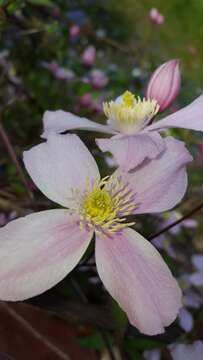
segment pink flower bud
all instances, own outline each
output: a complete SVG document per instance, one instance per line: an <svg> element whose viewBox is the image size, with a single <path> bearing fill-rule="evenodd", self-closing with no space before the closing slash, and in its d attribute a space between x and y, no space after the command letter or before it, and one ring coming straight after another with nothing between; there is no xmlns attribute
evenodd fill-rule
<svg viewBox="0 0 203 360"><path fill-rule="evenodd" d="M145 93L147 98L157 100L160 107L159 110L160 112L168 108L177 96L179 92L180 88L180 75L179 62L176 58L161 65L157 69L152 75L150 79Z"/></svg>
<svg viewBox="0 0 203 360"><path fill-rule="evenodd" d="M77 37L80 33L80 27L77 25L72 25L69 29L69 34L71 38L73 38Z"/></svg>
<svg viewBox="0 0 203 360"><path fill-rule="evenodd" d="M90 78L90 82L93 87L93 88L97 89L101 89L105 87L106 86L108 82L108 78L105 73L101 70L97 69L95 69L91 71Z"/></svg>
<svg viewBox="0 0 203 360"><path fill-rule="evenodd" d="M86 47L82 55L82 61L84 65L89 66L93 65L94 62L96 57L96 50L94 46L89 46L87 47Z"/></svg>
<svg viewBox="0 0 203 360"><path fill-rule="evenodd" d="M197 49L193 46L189 46L188 48L188 52L192 55L193 55L193 56L197 54Z"/></svg>
<svg viewBox="0 0 203 360"><path fill-rule="evenodd" d="M87 93L83 95L82 95L79 100L80 105L83 107L91 107L93 103L93 99L91 93Z"/></svg>
<svg viewBox="0 0 203 360"><path fill-rule="evenodd" d="M158 9L154 8L151 8L150 12L149 13L149 17L152 22L157 25L162 25L165 21L165 17L160 13Z"/></svg>

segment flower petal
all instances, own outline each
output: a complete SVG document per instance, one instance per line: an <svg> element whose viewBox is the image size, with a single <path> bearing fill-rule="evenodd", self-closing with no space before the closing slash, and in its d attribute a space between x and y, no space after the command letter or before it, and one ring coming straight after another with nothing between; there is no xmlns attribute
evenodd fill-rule
<svg viewBox="0 0 203 360"><path fill-rule="evenodd" d="M202 360L203 348L203 342L199 340L191 344L185 344L179 343L170 345L169 347L171 354L173 360L198 360Z"/></svg>
<svg viewBox="0 0 203 360"><path fill-rule="evenodd" d="M43 138L47 138L48 134L53 133L61 133L65 131L78 129L81 130L85 130L106 133L113 134L117 133L115 131L110 128L110 126L99 124L95 122L93 122L85 118L80 117L75 115L71 113L60 110L56 110L58 111L47 111L44 113L43 120L43 127L44 131L42 135Z"/></svg>
<svg viewBox="0 0 203 360"><path fill-rule="evenodd" d="M142 163L146 158L153 159L157 157L165 148L165 143L163 138L156 132L148 133L140 133L136 135L132 136L122 136L118 135L113 137L109 139L97 139L96 142L99 147L103 152L108 151L112 153L116 161L123 171L128 171L134 168L138 165Z"/></svg>
<svg viewBox="0 0 203 360"><path fill-rule="evenodd" d="M150 243L139 234L130 228L126 228L120 233L108 238L96 237L96 261L99 274L106 288L117 301L121 307L127 314L130 322L140 330L143 334L154 335L159 334L164 332L164 327L169 325L174 321L181 306L181 291L171 273L158 252Z"/></svg>
<svg viewBox="0 0 203 360"><path fill-rule="evenodd" d="M201 95L195 100L190 104L182 109L166 117L162 120L155 122L151 125L147 127L147 130L163 130L169 128L174 128L172 127L190 129L199 131L203 131L203 95Z"/></svg>
<svg viewBox="0 0 203 360"><path fill-rule="evenodd" d="M39 212L13 221L6 226L0 229L0 299L13 301L26 299L39 294L47 290L52 287L60 281L75 267L87 248L93 234L85 230L81 231L78 224L78 218L69 215L68 210L60 210L51 210Z"/></svg>
<svg viewBox="0 0 203 360"><path fill-rule="evenodd" d="M38 187L49 199L66 207L70 207L73 203L72 196L72 189L78 189L83 192L87 185L87 179L90 181L95 181L100 179L99 171L96 162L86 147L78 136L69 134L65 135L52 134L48 138L46 143L43 143L32 148L28 151L24 152L24 163L29 174Z"/></svg>
<svg viewBox="0 0 203 360"><path fill-rule="evenodd" d="M203 286L203 272L199 271L201 272L195 272L190 275L189 278L190 283L194 286L201 287Z"/></svg>
<svg viewBox="0 0 203 360"><path fill-rule="evenodd" d="M189 332L193 329L194 324L194 320L192 315L191 314L186 308L182 308L179 313L178 318L180 327L181 327L184 331Z"/></svg>
<svg viewBox="0 0 203 360"><path fill-rule="evenodd" d="M152 350L145 350L143 353L143 359L146 360L160 360L161 358L161 350L159 349L154 349Z"/></svg>
<svg viewBox="0 0 203 360"><path fill-rule="evenodd" d="M195 255L193 255L192 258L192 263L196 269L200 271L201 272L203 272L203 255L197 254Z"/></svg>
<svg viewBox="0 0 203 360"><path fill-rule="evenodd" d="M185 165L193 159L186 148L184 143L168 136L165 140L167 149L160 156L153 160L144 163L134 171L130 173L122 175L124 180L128 182L135 195L135 200L137 204L137 207L133 213L141 213L160 212L168 210L175 206L181 200L185 193L187 186L187 175Z"/></svg>

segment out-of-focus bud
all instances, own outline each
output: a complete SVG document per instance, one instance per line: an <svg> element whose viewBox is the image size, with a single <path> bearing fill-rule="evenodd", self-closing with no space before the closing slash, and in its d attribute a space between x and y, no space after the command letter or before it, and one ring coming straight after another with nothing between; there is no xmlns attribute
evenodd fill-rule
<svg viewBox="0 0 203 360"><path fill-rule="evenodd" d="M51 15L56 19L58 19L60 17L61 13L61 11L59 7L58 6L54 6L51 12Z"/></svg>
<svg viewBox="0 0 203 360"><path fill-rule="evenodd" d="M197 54L197 50L196 47L192 46L190 46L188 47L188 51L191 55L195 56Z"/></svg>
<svg viewBox="0 0 203 360"><path fill-rule="evenodd" d="M147 98L157 100L160 107L159 110L161 112L168 108L177 96L179 92L180 88L180 75L179 62L176 58L161 65L157 69L152 75L149 81L145 94Z"/></svg>
<svg viewBox="0 0 203 360"><path fill-rule="evenodd" d="M69 35L71 39L72 37L72 39L77 37L80 33L80 27L77 25L72 25L69 29Z"/></svg>
<svg viewBox="0 0 203 360"><path fill-rule="evenodd" d="M62 67L60 67L58 63L54 61L53 61L49 63L47 62L42 62L41 65L45 68L49 70L56 79L67 81L73 80L75 78L75 74L71 69L67 69Z"/></svg>
<svg viewBox="0 0 203 360"><path fill-rule="evenodd" d="M149 17L152 22L157 25L162 25L165 21L165 17L157 10L159 9L153 8L152 7L149 13Z"/></svg>
<svg viewBox="0 0 203 360"><path fill-rule="evenodd" d="M106 86L108 82L108 78L105 73L101 70L97 69L95 69L91 71L90 78L90 82L93 87L93 88L97 89L101 89L105 87Z"/></svg>
<svg viewBox="0 0 203 360"><path fill-rule="evenodd" d="M79 100L79 104L83 107L92 107L93 101L93 99L91 93L87 93L83 95L82 95Z"/></svg>
<svg viewBox="0 0 203 360"><path fill-rule="evenodd" d="M82 55L82 61L84 65L88 66L92 66L95 60L96 56L96 50L94 46L89 46L87 47L86 47Z"/></svg>

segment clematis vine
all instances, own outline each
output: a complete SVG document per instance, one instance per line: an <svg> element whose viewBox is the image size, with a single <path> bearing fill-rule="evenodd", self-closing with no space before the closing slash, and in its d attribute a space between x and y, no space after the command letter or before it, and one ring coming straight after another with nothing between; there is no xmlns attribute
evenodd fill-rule
<svg viewBox="0 0 203 360"><path fill-rule="evenodd" d="M181 306L181 291L167 266L156 249L143 237L131 227L135 223L129 220L128 216L149 213L161 212L169 209L174 206L183 198L187 185L186 165L192 158L183 143L170 137L165 140L167 149L164 154L149 162L144 163L131 173L126 174L118 168L111 176L101 179L96 162L86 147L77 135L68 134L64 135L53 134L48 136L47 141L32 148L24 153L24 159L25 167L38 188L51 200L64 208L37 212L11 222L0 230L0 299L14 301L26 299L39 294L52 287L64 278L77 264L85 252L94 234L96 246L96 263L99 275L109 293L115 298L127 314L130 322L142 332L151 335L158 334L164 332L164 328L173 322Z"/></svg>
<svg viewBox="0 0 203 360"><path fill-rule="evenodd" d="M151 78L146 94L150 97L141 99L130 92L126 91L114 101L106 102L103 105L104 112L107 118L107 125L102 125L61 110L53 111L46 111L43 118L44 133L42 137L46 138L48 134L53 132L60 133L70 130L86 130L106 133L113 136L110 138L101 138L96 140L97 144L102 151L107 151L112 153L117 163L124 171L128 171L140 164L146 159L155 159L166 150L166 141L159 133L172 127L190 129L199 131L203 131L203 94L189 105L173 113L158 121L154 121L155 117L163 107L169 106L171 102L177 94L177 88L180 84L177 63L173 63L173 67L166 63L161 66ZM161 99L159 87L163 88L163 78L165 85L162 94L165 97ZM167 101L166 97L170 97L170 102ZM171 73L166 76L165 72ZM169 87L168 81L172 85Z"/></svg>

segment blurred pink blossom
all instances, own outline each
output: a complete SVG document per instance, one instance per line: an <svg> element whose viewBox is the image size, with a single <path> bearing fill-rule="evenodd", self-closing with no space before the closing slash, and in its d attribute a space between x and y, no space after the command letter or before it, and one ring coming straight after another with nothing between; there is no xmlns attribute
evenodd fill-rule
<svg viewBox="0 0 203 360"><path fill-rule="evenodd" d="M99 69L95 69L91 71L90 76L90 82L95 89L100 89L106 86L108 82L108 78L104 72L105 71L103 71Z"/></svg>
<svg viewBox="0 0 203 360"><path fill-rule="evenodd" d="M195 56L197 53L197 48L193 46L189 46L188 48L188 52L192 55Z"/></svg>
<svg viewBox="0 0 203 360"><path fill-rule="evenodd" d="M191 344L178 344L178 343L170 345L169 348L173 360L202 360L203 350L203 342L199 340Z"/></svg>
<svg viewBox="0 0 203 360"><path fill-rule="evenodd" d="M92 66L95 61L96 55L96 50L94 46L91 45L86 47L82 54L82 63L86 66Z"/></svg>
<svg viewBox="0 0 203 360"><path fill-rule="evenodd" d="M203 299L201 295L197 294L193 289L189 289L185 291L184 294L183 300L184 306L196 308L198 309L203 303Z"/></svg>
<svg viewBox="0 0 203 360"><path fill-rule="evenodd" d="M61 13L61 11L59 7L58 6L54 6L51 12L51 14L54 18L58 19L60 17Z"/></svg>
<svg viewBox="0 0 203 360"><path fill-rule="evenodd" d="M180 75L179 62L176 58L165 63L158 67L152 75L148 83L146 91L146 97L149 99L154 99L158 102L159 106L159 112L163 111L170 106L177 96L179 92L180 88L180 82L181 84Z"/></svg>
<svg viewBox="0 0 203 360"><path fill-rule="evenodd" d="M186 332L190 332L193 328L194 324L194 320L192 315L191 315L190 311L185 308L182 308L179 312L178 317L178 321L181 328Z"/></svg>
<svg viewBox="0 0 203 360"><path fill-rule="evenodd" d="M56 61L51 61L53 62L42 62L41 65L45 68L49 70L56 79L67 81L73 80L75 76L75 73L71 70L67 68L61 67L59 65Z"/></svg>
<svg viewBox="0 0 203 360"><path fill-rule="evenodd" d="M87 93L83 95L79 98L79 104L84 107L90 107L92 106L94 101L91 93Z"/></svg>
<svg viewBox="0 0 203 360"><path fill-rule="evenodd" d="M161 358L161 350L159 349L154 349L152 350L145 350L143 353L143 359L146 360L160 360Z"/></svg>
<svg viewBox="0 0 203 360"><path fill-rule="evenodd" d="M72 25L69 29L69 34L71 38L73 38L77 37L80 33L80 27L77 25L76 24Z"/></svg>
<svg viewBox="0 0 203 360"><path fill-rule="evenodd" d="M189 280L192 285L199 287L199 286L202 287L203 285L203 255L197 254L192 256L192 262L193 266L197 269L197 271L193 273L189 276Z"/></svg>
<svg viewBox="0 0 203 360"><path fill-rule="evenodd" d="M149 17L152 22L157 25L162 25L165 21L165 17L161 14L157 8L151 8L151 9L149 13Z"/></svg>

